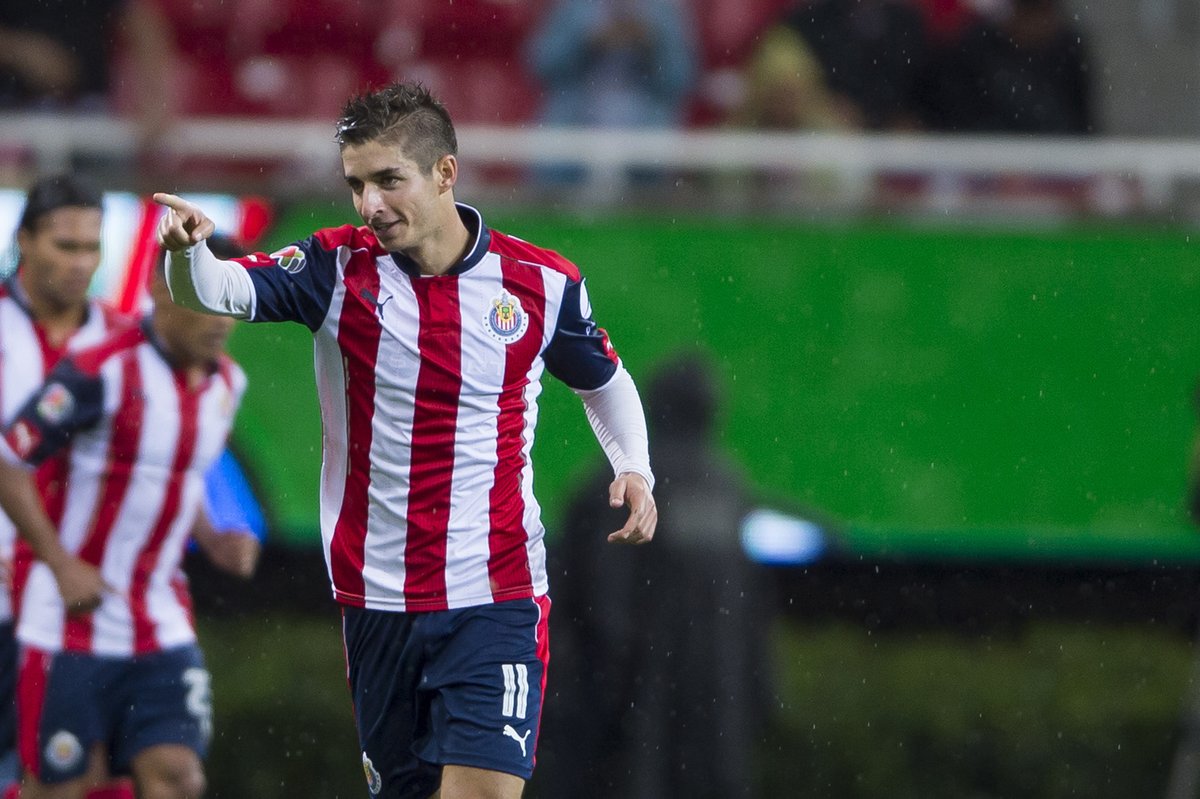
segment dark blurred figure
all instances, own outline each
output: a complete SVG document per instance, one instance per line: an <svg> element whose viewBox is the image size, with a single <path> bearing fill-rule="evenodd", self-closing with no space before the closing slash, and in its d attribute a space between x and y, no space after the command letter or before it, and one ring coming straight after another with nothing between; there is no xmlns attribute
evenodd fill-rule
<svg viewBox="0 0 1200 799"><path fill-rule="evenodd" d="M1087 134L1096 132L1090 98L1090 75L1093 71L1084 36L1068 19L1058 0L1010 0L1009 8L997 17L982 17L964 31L960 40L942 50L929 74L927 118L932 128L945 131L1056 134Z"/></svg>
<svg viewBox="0 0 1200 799"><path fill-rule="evenodd" d="M619 548L606 544L605 535L622 520L603 500L610 475L600 473L582 487L550 552L552 571L560 573L551 622L556 692L547 701L536 795L544 798L603 799L695 799L755 796L754 752L762 737L770 687L767 637L773 605L764 569L749 562L739 547L739 525L750 504L740 471L714 447L712 437L720 403L719 387L707 360L690 354L669 361L649 380L646 399L651 448L662 515L653 547Z"/></svg>
<svg viewBox="0 0 1200 799"><path fill-rule="evenodd" d="M1182 707L1178 724L1179 733L1168 778L1165 799L1194 799L1200 791L1200 628L1193 639L1193 651L1192 670L1188 684L1189 688ZM1193 525L1200 526L1200 424L1193 435L1190 461L1187 467L1187 494L1186 499L1188 514ZM1200 382L1193 391L1193 407L1200 420Z"/></svg>
<svg viewBox="0 0 1200 799"><path fill-rule="evenodd" d="M930 51L922 14L904 0L803 0L783 17L782 24L802 37L823 68L825 80L830 90L839 100L839 116L846 120L849 127L861 127L872 130L906 130L920 127L918 95Z"/></svg>
<svg viewBox="0 0 1200 799"><path fill-rule="evenodd" d="M169 123L173 104L169 85L173 47L170 26L153 0L8 0L0 3L0 110L109 111L114 70L117 54L128 54L134 65L131 75L140 83L132 94L137 99L141 134L147 141L161 134Z"/></svg>

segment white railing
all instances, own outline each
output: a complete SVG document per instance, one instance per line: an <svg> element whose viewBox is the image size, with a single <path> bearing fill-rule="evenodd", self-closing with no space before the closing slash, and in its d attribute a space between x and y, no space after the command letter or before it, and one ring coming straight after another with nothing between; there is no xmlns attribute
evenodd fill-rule
<svg viewBox="0 0 1200 799"><path fill-rule="evenodd" d="M909 174L936 178L941 191L962 194L962 180L993 176L1029 176L1119 182L1135 187L1139 207L1152 210L1169 207L1180 184L1200 182L1200 142L1192 140L946 136L895 134L766 133L721 131L663 132L462 126L459 130L460 153L465 165L525 167L569 162L587 169L593 186L617 186L629 167L712 173L746 170L779 176L821 173L847 203L859 202L881 176ZM330 189L328 177L337 164L330 123L301 120L186 119L160 142L161 163L170 164L186 157L307 165L291 174L298 190ZM102 116L12 115L0 118L0 153L10 158L14 152L43 171L63 168L78 156L125 159L137 152L137 129L129 121ZM305 175L314 185L304 185Z"/></svg>

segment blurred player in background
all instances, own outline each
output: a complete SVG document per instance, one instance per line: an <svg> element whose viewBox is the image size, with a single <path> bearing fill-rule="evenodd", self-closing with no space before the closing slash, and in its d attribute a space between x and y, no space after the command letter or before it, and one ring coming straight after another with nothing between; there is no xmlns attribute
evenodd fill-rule
<svg viewBox="0 0 1200 799"><path fill-rule="evenodd" d="M321 504L323 543L335 598L342 604L349 678L368 785L372 797L516 798L532 772L548 656L545 548L530 459L541 374L545 368L577 392L616 475L607 491L611 506L631 509L625 525L607 538L612 542L641 543L651 540L657 522L644 417L635 385L593 317L579 269L560 255L488 228L477 209L454 202L458 165L454 126L442 105L417 84L398 84L349 100L337 127L344 176L364 226L326 229L275 253L230 262L216 259L204 243L214 226L200 208L171 195L155 195L170 211L159 228L159 239L170 252L168 278L177 303L252 321L298 321L313 331L324 438Z"/></svg>
<svg viewBox="0 0 1200 799"><path fill-rule="evenodd" d="M17 233L19 267L0 287L0 423L8 423L70 346L87 346L97 343L118 327L132 323L105 304L87 297L88 286L100 263L102 194L76 177L66 175L43 178L29 188ZM5 789L17 779L15 703L14 698L17 660L13 609L8 591L0 592L0 712L0 747L5 753L3 777ZM38 485L49 498L60 495L61 481L55 461L37 472ZM13 557L15 531L9 520L0 513L0 551L9 563ZM22 586L32 562L31 553L24 549L13 565L11 579L15 586Z"/></svg>
<svg viewBox="0 0 1200 799"><path fill-rule="evenodd" d="M233 322L184 310L170 302L160 265L152 287L154 315L62 360L6 430L0 449L0 504L38 556L25 589L17 636L22 645L19 747L26 774L22 797L72 799L85 796L89 766L106 762L114 773L132 773L138 797L193 799L204 791L203 759L211 733L209 678L193 629L190 598L180 562L203 498L205 472L222 452L246 383L242 370L222 352ZM42 503L30 469L63 452L63 487L57 504Z"/></svg>
<svg viewBox="0 0 1200 799"><path fill-rule="evenodd" d="M7 424L68 349L94 345L118 328L135 324L102 301L87 298L87 289L100 264L103 214L101 193L74 175L44 177L29 188L16 236L19 266L0 287L0 423ZM0 593L0 751L5 753L0 764L0 793L15 782L19 771L15 745L15 689L17 662L13 612L8 590ZM260 546L253 535L237 534L249 526L236 519L224 519L218 532L201 513L192 532L211 561L228 571L246 577L254 572ZM61 502L63 461L53 458L39 469L36 477L40 491L51 505ZM20 546L10 572L15 595L19 597L34 557L28 546ZM15 530L6 517L0 513L0 553L7 564L13 557ZM212 246L231 256L239 252L233 243L215 236ZM209 494L220 490L218 471L210 472ZM113 799L131 794L109 787L104 795Z"/></svg>

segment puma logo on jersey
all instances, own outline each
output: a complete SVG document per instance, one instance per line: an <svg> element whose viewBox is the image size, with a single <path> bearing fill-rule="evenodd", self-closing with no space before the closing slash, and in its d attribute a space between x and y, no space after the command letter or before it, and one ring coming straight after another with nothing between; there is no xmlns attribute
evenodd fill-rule
<svg viewBox="0 0 1200 799"><path fill-rule="evenodd" d="M515 729L510 725L506 724L503 729L503 734L507 737L511 738L520 745L523 757L527 756L526 747L526 741L532 730L527 730L523 736L519 736Z"/></svg>
<svg viewBox="0 0 1200 799"><path fill-rule="evenodd" d="M375 308L378 318L382 321L384 317L384 306L394 297L390 295L381 301L367 288L363 288L360 292L360 296L372 304Z"/></svg>

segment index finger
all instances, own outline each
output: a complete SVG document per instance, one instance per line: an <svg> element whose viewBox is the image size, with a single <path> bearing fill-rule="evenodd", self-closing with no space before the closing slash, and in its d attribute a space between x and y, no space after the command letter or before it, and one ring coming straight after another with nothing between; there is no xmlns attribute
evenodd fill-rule
<svg viewBox="0 0 1200 799"><path fill-rule="evenodd" d="M193 207L190 203L178 196L169 193L155 192L152 197L155 202L169 208L182 213L189 211Z"/></svg>

